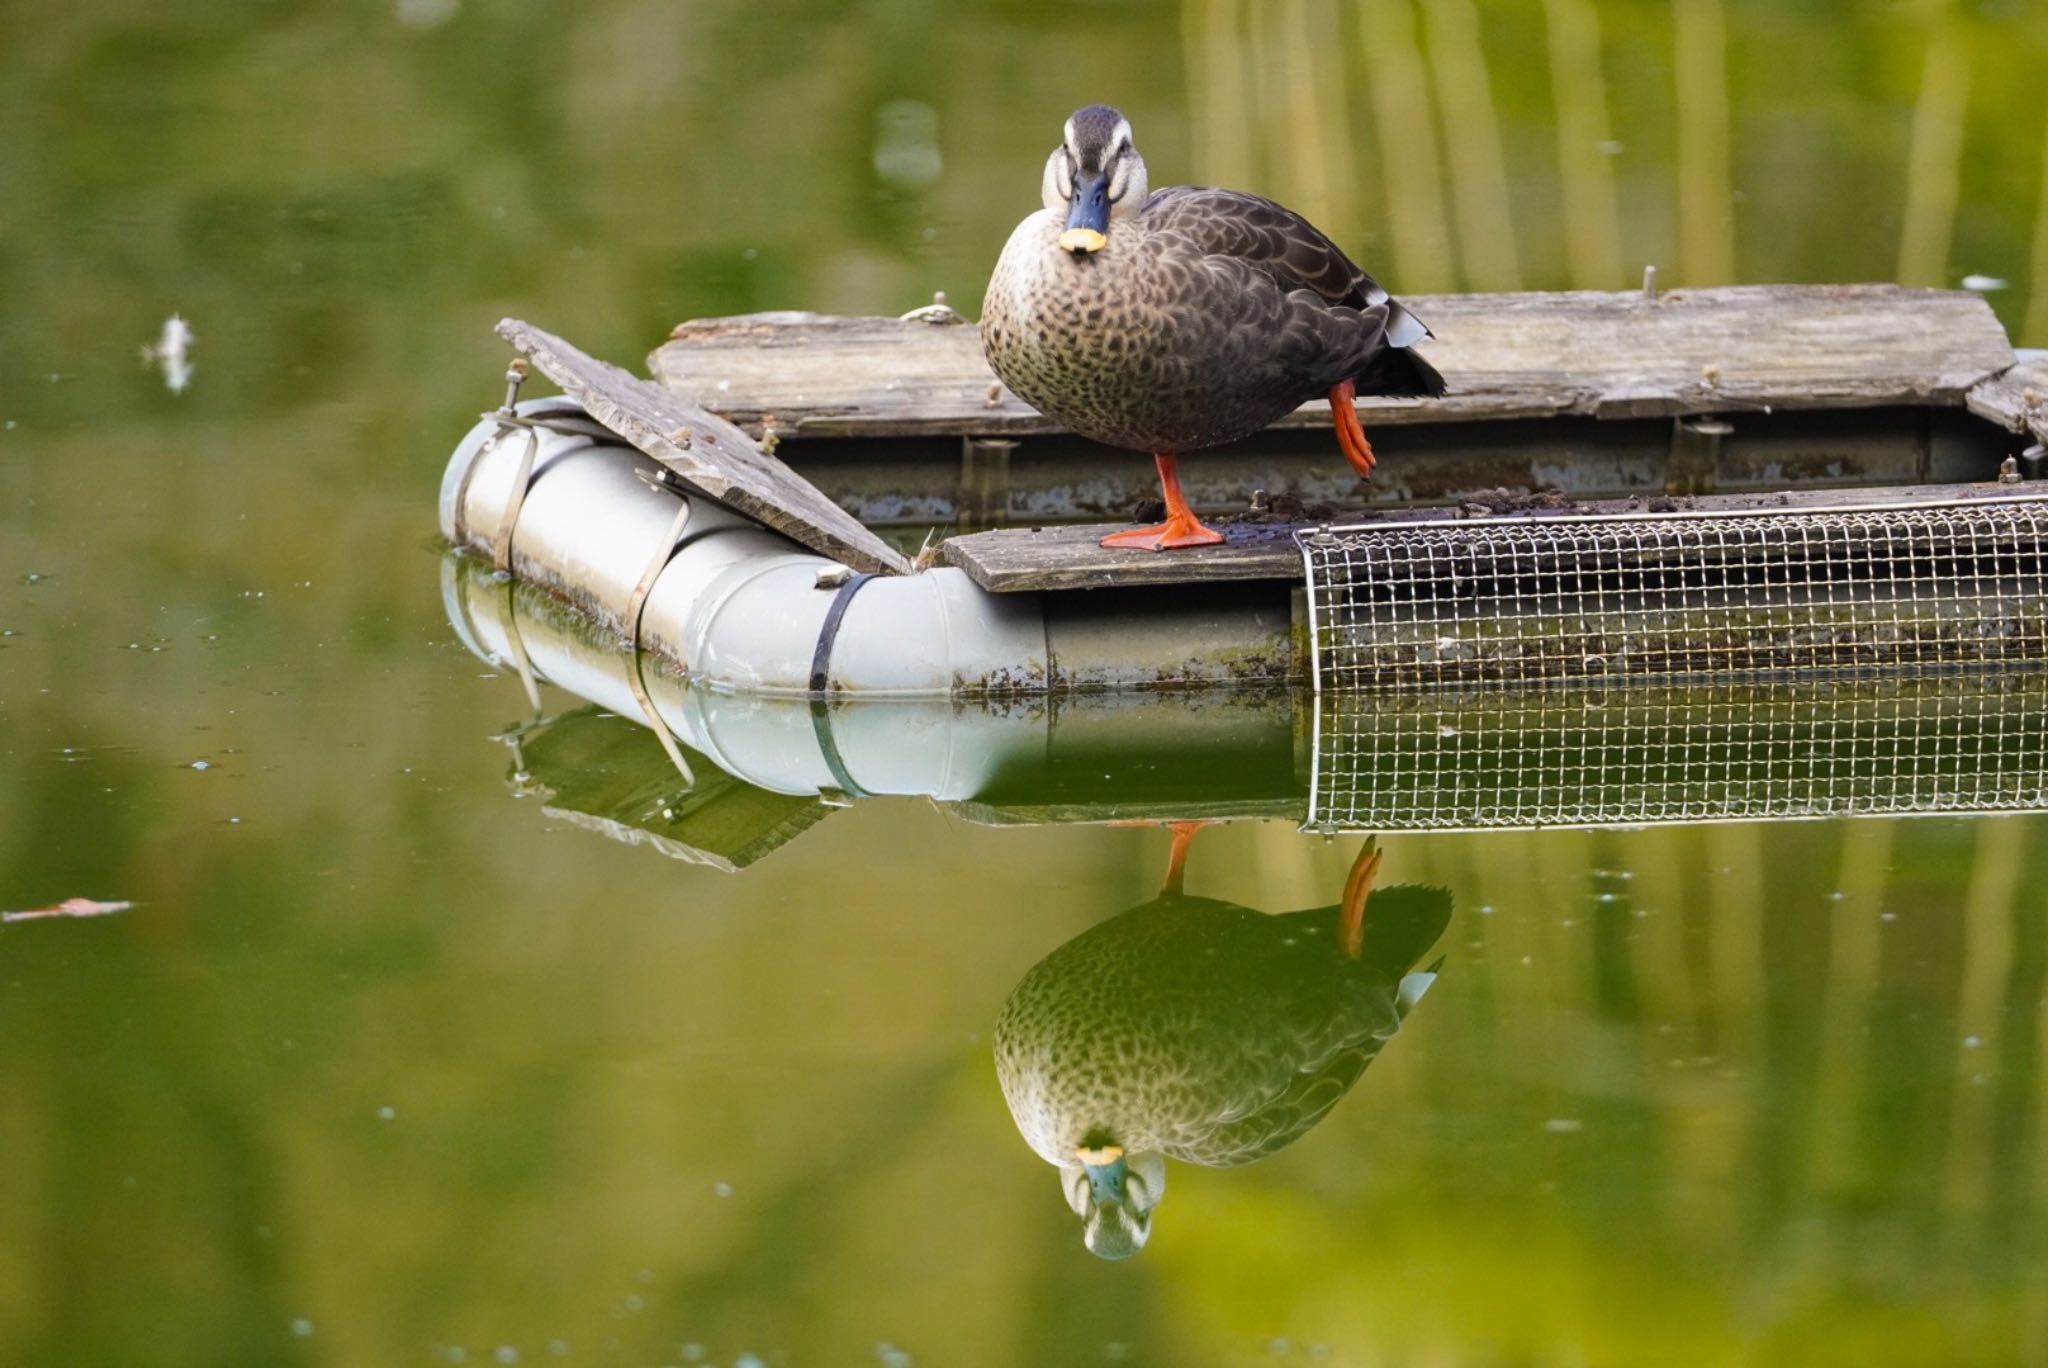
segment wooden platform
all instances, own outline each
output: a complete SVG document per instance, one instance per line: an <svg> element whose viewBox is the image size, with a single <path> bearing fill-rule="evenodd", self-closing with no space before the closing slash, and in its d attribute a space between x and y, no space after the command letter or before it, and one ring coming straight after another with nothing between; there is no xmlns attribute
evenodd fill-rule
<svg viewBox="0 0 2048 1368"><path fill-rule="evenodd" d="M1422 349L1451 383L1443 400L1362 400L1369 425L1582 416L1613 418L1786 409L1963 404L1972 389L2015 364L2015 354L1994 314L1979 294L1886 285L1799 285L1676 290L1651 298L1640 292L1562 292L1408 297L1437 336ZM649 359L656 380L691 401L753 429L769 422L781 436L1025 435L1060 430L998 383L984 361L975 324L769 313L685 323ZM1279 422L1282 427L1327 423L1327 404L1316 400Z"/></svg>
<svg viewBox="0 0 2048 1368"><path fill-rule="evenodd" d="M1293 540L1295 532L1315 523L1240 523L1221 526L1230 540L1224 545L1156 553L1105 548L1098 542L1115 524L997 530L955 537L944 544L944 558L991 592L1094 589L1242 580L1298 581L1305 577L1301 555ZM1345 525L1391 525L1446 520L1502 520L1661 513L1771 511L2006 498L2041 486L1975 483L1881 488L1569 502L1561 506L1495 507L1417 507L1354 515L1338 520Z"/></svg>
<svg viewBox="0 0 2048 1368"><path fill-rule="evenodd" d="M1946 497L1995 472L2002 455L2048 437L2048 357L2018 358L1981 295L1885 285L1740 287L1665 292L1578 292L1414 297L1411 302L1437 335L1424 349L1451 385L1442 400L1371 400L1368 426L1411 425L1388 449L1372 512L1332 515L1342 521L1460 518L1460 492L1477 485L1566 486L1575 512L1638 512L1695 506L1691 499L1602 497L1639 489L1718 495L1696 506L1774 507ZM977 327L944 310L898 319L774 313L684 323L650 359L657 384L597 362L549 334L509 320L499 330L602 421L697 488L856 568L903 572L908 562L845 509L898 525L999 526L948 540L943 557L993 591L1298 579L1295 524L1220 518L1226 545L1164 554L1104 550L1095 543L1115 523L1006 529L1001 523L1122 515L1152 483L1144 460L1069 436L998 383L983 360ZM1195 453L1183 464L1190 497L1210 516L1244 506L1261 486L1315 504L1350 506L1363 494L1326 439L1327 405L1318 400L1282 419L1262 449ZM1540 516L1544 508L1492 508L1485 515Z"/></svg>

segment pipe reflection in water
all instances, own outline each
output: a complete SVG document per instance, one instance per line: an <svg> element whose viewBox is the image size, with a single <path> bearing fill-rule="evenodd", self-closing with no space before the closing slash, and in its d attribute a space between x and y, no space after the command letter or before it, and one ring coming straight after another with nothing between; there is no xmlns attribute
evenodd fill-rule
<svg viewBox="0 0 2048 1368"><path fill-rule="evenodd" d="M1144 1246L1165 1187L1167 1158L1209 1167L1238 1167L1278 1153L1314 1127L1353 1086L1433 981L1443 959L1418 967L1448 925L1452 898L1444 889L1405 886L1373 891L1381 855L1368 840L1336 905L1276 915L1182 891L1183 860L1196 823L1178 823L1165 886L1157 897L1077 936L1030 969L1005 1003L994 1032L995 1065L1005 1098L1023 1138L1040 1157L1057 1166L1068 1203L1083 1220L1086 1248L1104 1259L1126 1259Z"/></svg>

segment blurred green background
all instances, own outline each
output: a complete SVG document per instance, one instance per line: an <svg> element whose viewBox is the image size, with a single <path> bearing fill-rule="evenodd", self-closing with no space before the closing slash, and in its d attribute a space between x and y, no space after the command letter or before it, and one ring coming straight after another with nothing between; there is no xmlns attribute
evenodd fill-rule
<svg viewBox="0 0 2048 1368"><path fill-rule="evenodd" d="M863 802L738 876L678 864L555 822L509 795L494 732L523 712L520 690L457 647L439 607L431 499L450 446L497 393L504 355L488 325L513 312L630 364L684 317L771 307L899 313L943 289L968 312L1071 107L1106 98L1131 115L1156 179L1241 183L1307 210L1396 289L1628 287L1654 262L1665 282L1984 278L2016 341L2048 345L2047 14L2038 5L1575 0L796 4L513 0L0 6L0 908L81 896L137 900L124 917L0 928L0 1363L36 1364L603 1362L1240 1364L2023 1363L2048 1359L2041 1225L2042 827L2036 819L1388 840L1388 878L1446 882L1459 899L1444 980L1350 1098L1293 1150L1244 1172L1177 1170L1150 1249L1126 1266L1089 1259L1051 1171L1014 1134L988 1065L988 1027L1022 971L1079 930L1150 895L1165 837L1099 828L990 831L917 801ZM1271 822L1203 836L1189 888L1274 910L1334 900L1352 853ZM197 333L191 388L176 395L136 355L174 311Z"/></svg>

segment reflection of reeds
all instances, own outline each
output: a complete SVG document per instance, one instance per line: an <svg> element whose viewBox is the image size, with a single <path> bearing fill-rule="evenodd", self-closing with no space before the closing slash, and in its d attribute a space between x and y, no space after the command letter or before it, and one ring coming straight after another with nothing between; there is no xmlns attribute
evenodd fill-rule
<svg viewBox="0 0 2048 1368"><path fill-rule="evenodd" d="M1726 60L1726 27L1722 0L1673 0L1673 42L1676 92L1679 238L1683 280L1690 285L1716 285L1734 282L1735 275Z"/></svg>
<svg viewBox="0 0 2048 1368"><path fill-rule="evenodd" d="M1473 0L1421 0L1427 34L1428 52L1447 143L1463 283L1469 288L1512 291L1522 287L1500 133Z"/></svg>
<svg viewBox="0 0 2048 1368"><path fill-rule="evenodd" d="M1963 1045L1962 1067L1975 1072L1989 1063L1989 1043L2000 1035L2004 988L2013 962L2012 914L2025 860L2024 829L2017 821L1990 821L1979 824L1961 914L1968 933L1956 1034ZM1970 1088L1959 1095L1954 1122L1954 1138L1943 1182L1945 1198L1951 1206L1964 1207L1974 1201L1983 1170L1984 1150L1990 1142L1992 1098L1984 1088Z"/></svg>
<svg viewBox="0 0 2048 1368"><path fill-rule="evenodd" d="M1370 73L1365 84L1371 96L1385 188L1384 210L1392 233L1394 258L1403 290L1422 292L1446 289L1453 284L1447 216L1441 181L1440 159L1428 84L1417 44L1411 0L1365 0L1360 4L1361 38L1360 68Z"/></svg>
<svg viewBox="0 0 2048 1368"><path fill-rule="evenodd" d="M1868 1067L1865 1045L1870 993L1877 976L1879 946L1872 929L1884 905L1897 825L1884 822L1846 827L1842 842L1826 982L1813 990L1825 999L1819 1097L1813 1109L1816 1120L1812 1165L1818 1172L1852 1173L1854 1105Z"/></svg>
<svg viewBox="0 0 2048 1368"><path fill-rule="evenodd" d="M1897 275L1902 284L1940 285L1949 277L1949 254L1958 201L1965 112L1970 80L1969 61L1960 26L1951 18L1939 20L1926 51L1921 88L1914 114L1908 163L1906 197Z"/></svg>
<svg viewBox="0 0 2048 1368"><path fill-rule="evenodd" d="M1581 288L1617 289L1624 284L1617 201L1612 166L1604 146L1611 140L1601 62L1599 17L1589 0L1545 0L1563 197L1565 235L1572 282Z"/></svg>

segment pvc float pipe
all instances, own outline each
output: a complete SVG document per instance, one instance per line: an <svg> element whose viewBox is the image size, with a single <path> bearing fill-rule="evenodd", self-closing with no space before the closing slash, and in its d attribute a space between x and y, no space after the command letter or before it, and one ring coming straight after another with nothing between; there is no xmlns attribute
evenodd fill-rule
<svg viewBox="0 0 2048 1368"><path fill-rule="evenodd" d="M644 726L650 711L682 743L747 784L776 792L917 795L958 803L1024 787L1054 771L1069 788L1084 771L1089 780L1151 773L1168 753L1241 781L1261 776L1275 753L1292 757L1304 722L1291 695L1260 691L1097 692L1060 701L1016 699L963 704L947 697L852 698L839 702L707 690L665 670L646 669L585 617L532 590L495 578L472 558L445 558L442 589L448 619L466 648L491 667L527 673Z"/></svg>
<svg viewBox="0 0 2048 1368"><path fill-rule="evenodd" d="M1298 677L1289 599L1269 586L1202 586L1198 592L1110 591L1062 595L988 594L957 568L936 567L914 575L866 577L849 586L845 567L702 496L661 483L665 468L596 424L567 399L544 399L517 405L524 427L487 415L460 441L445 471L440 498L440 530L454 547L500 556L514 578L537 586L622 638L631 638L636 605L639 644L710 689L766 695L969 696L1202 684L1275 683ZM534 448L522 498L517 488L530 441Z"/></svg>

